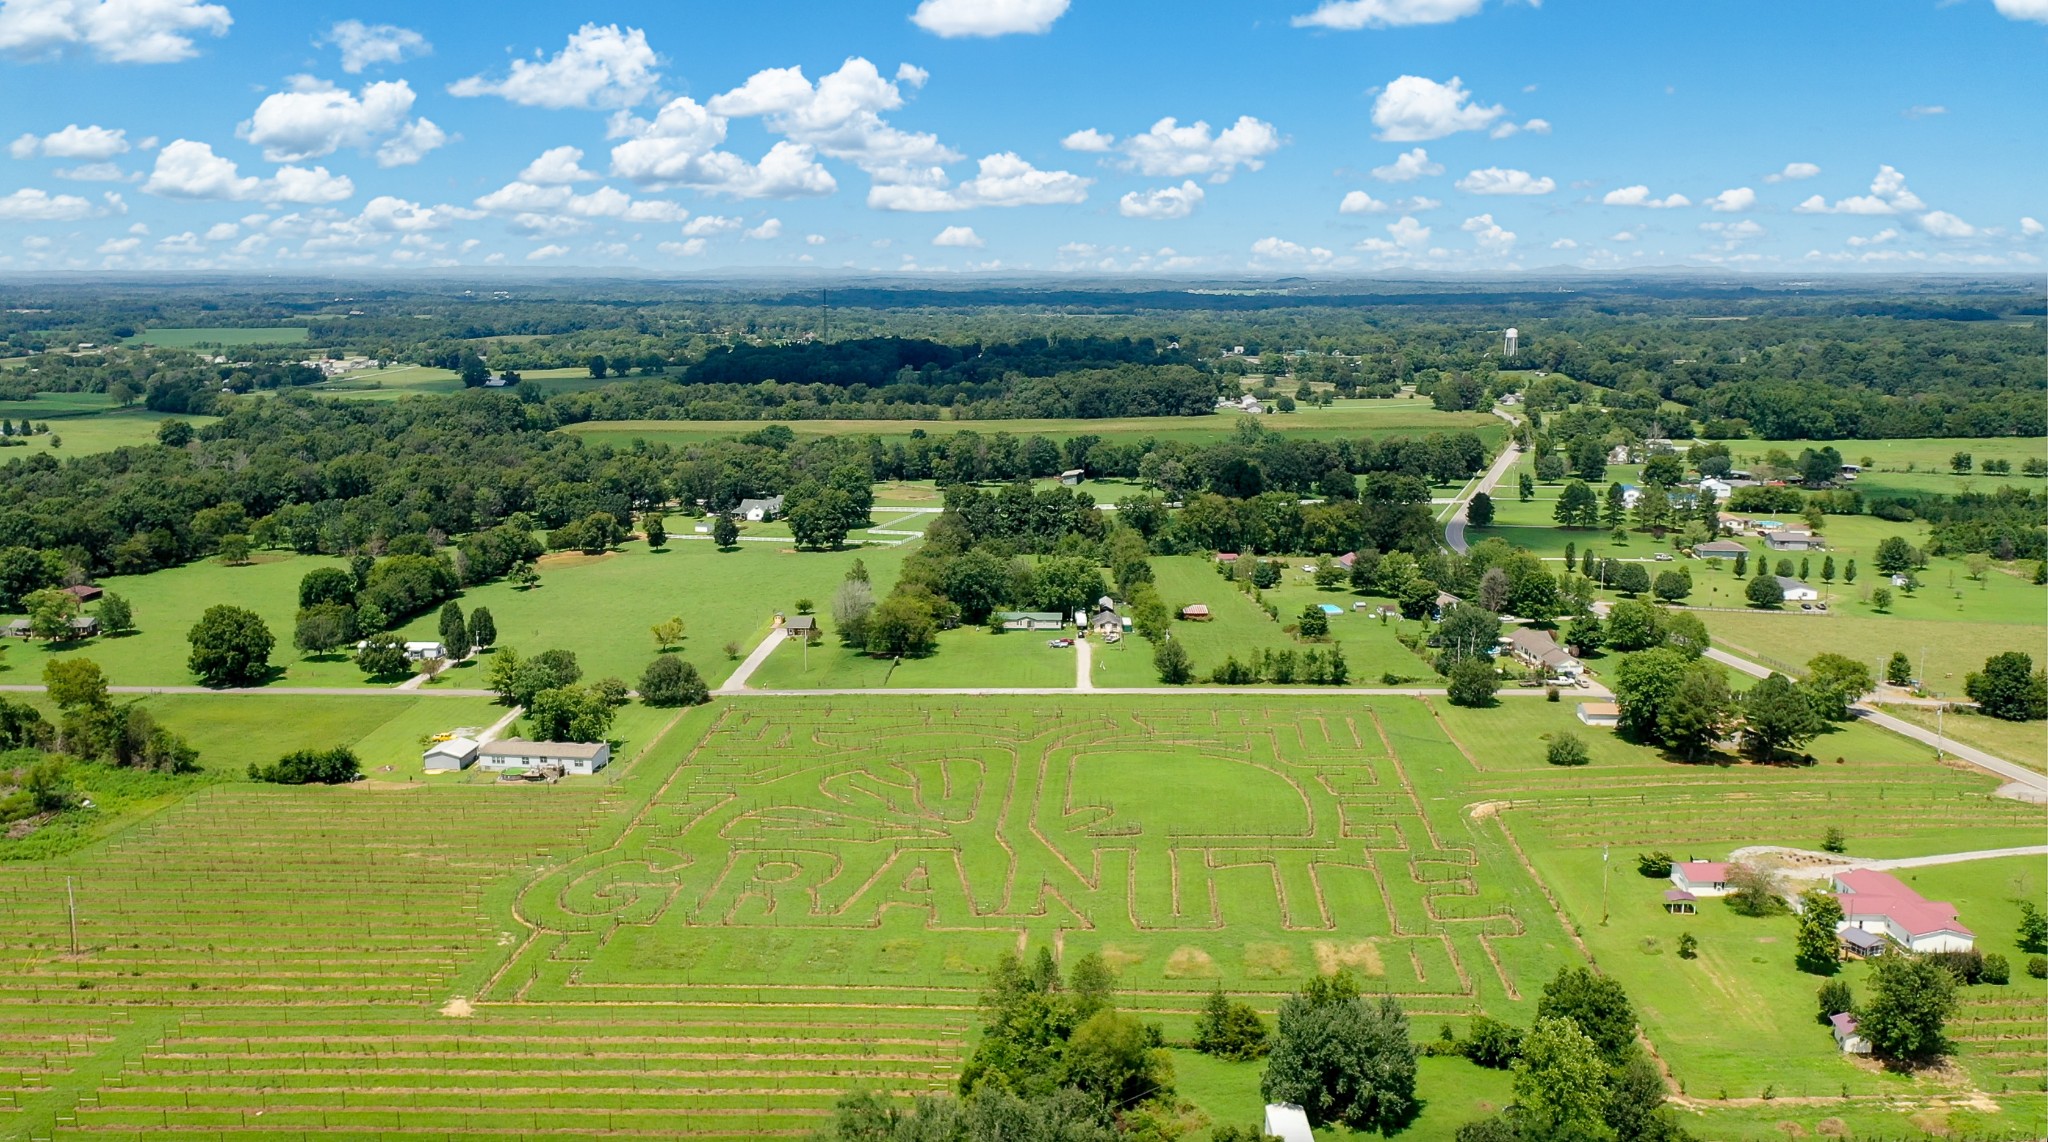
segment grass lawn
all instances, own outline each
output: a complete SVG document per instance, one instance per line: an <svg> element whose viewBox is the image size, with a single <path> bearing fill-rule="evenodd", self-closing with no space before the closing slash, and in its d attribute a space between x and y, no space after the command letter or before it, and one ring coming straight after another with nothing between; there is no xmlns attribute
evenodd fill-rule
<svg viewBox="0 0 2048 1142"><path fill-rule="evenodd" d="M419 773L424 740L434 734L490 726L506 711L487 700L367 695L363 697L164 695L147 698L146 705L161 721L183 735L200 751L203 766L239 773L251 762L265 763L293 750L345 746L355 749L366 772L376 776L383 767L391 766L400 780Z"/></svg>
<svg viewBox="0 0 2048 1142"><path fill-rule="evenodd" d="M1820 652L1838 653L1870 664L1878 678L1893 652L1906 653L1930 694L1961 699L1966 673L1980 669L1988 656L2005 651L2022 651L2039 657L2043 644L2041 626L2012 622L1978 622L1932 618L1921 620L1857 613L1854 606L1825 616L1761 611L1699 612L1713 637L1733 651L1799 668Z"/></svg>
<svg viewBox="0 0 2048 1142"><path fill-rule="evenodd" d="M458 374L450 370L416 365L398 365L388 368L351 373L303 390L348 399L393 400L412 395L445 394L462 391L464 387ZM493 391L516 392L529 386L543 394L590 389L619 382L615 377L601 379L590 377L586 368L525 371L518 387Z"/></svg>
<svg viewBox="0 0 2048 1142"><path fill-rule="evenodd" d="M129 338L127 344L168 348L191 349L205 346L234 347L295 344L306 340L310 331L306 326L292 327L223 327L185 328L171 327L150 329Z"/></svg>
<svg viewBox="0 0 2048 1142"><path fill-rule="evenodd" d="M1460 1124L1500 1112L1512 1099L1510 1072L1484 1069L1461 1059L1423 1058L1418 1060L1416 1094L1423 1107L1416 1119L1395 1136L1407 1142L1451 1142ZM1231 1062L1181 1048L1172 1052L1178 1094L1203 1110L1215 1126L1230 1124L1254 1127L1261 1125L1264 1103L1259 1091L1265 1061ZM1316 1128L1317 1139L1366 1139L1377 1135L1355 1132L1338 1124ZM1434 1034L1432 1027L1416 1025L1410 1031L1419 1040ZM1190 1136L1197 1140L1208 1137L1207 1133Z"/></svg>
<svg viewBox="0 0 2048 1142"><path fill-rule="evenodd" d="M989 633L985 628L970 626L940 633L938 649L930 656L894 661L862 655L840 646L830 627L830 616L822 616L825 640L807 650L799 643L789 642L778 648L750 679L752 689L964 688L1073 687L1076 679L1075 650L1047 648L1050 633L1017 632Z"/></svg>
<svg viewBox="0 0 2048 1142"><path fill-rule="evenodd" d="M1965 709L1952 709L1938 720L1934 711L1909 705L1884 705L1883 712L1931 730L1938 730L1948 738L1986 751L1997 757L2040 771L2048 771L2048 722L2013 722L1977 714Z"/></svg>
<svg viewBox="0 0 2048 1142"><path fill-rule="evenodd" d="M1372 608L1387 600L1354 595L1348 590L1316 589L1310 576L1300 570L1301 559L1290 564L1281 584L1263 594L1280 611L1281 621L1273 621L1252 597L1218 574L1212 561L1198 556L1153 557L1158 589L1169 610L1177 615L1184 606L1201 602L1211 608L1212 620L1204 622L1173 621L1172 636L1184 642L1202 678L1232 654L1242 661L1261 649L1302 651L1318 644L1300 642L1285 632L1307 605L1329 603L1343 608L1343 613L1330 617L1330 640L1342 646L1353 686L1380 686L1383 673L1424 681L1436 677L1428 665L1395 640L1400 621L1384 623L1373 614L1352 610L1352 603L1366 600Z"/></svg>
<svg viewBox="0 0 2048 1142"><path fill-rule="evenodd" d="M798 435L874 434L893 439L907 439L915 429L934 436L973 430L986 436L1003 431L1018 437L1041 435L1058 438L1090 433L1106 439L1212 441L1232 436L1241 414L1230 413L1197 417L973 421L803 420L788 423ZM1340 401L1328 409L1306 408L1292 414L1276 414L1259 418L1259 424L1272 431L1313 435L1416 436L1470 428L1495 445L1505 435L1505 425L1487 412L1443 413L1423 402L1399 397L1392 399ZM563 432L623 444L637 438L680 445L752 432L770 421L593 421L565 427Z"/></svg>

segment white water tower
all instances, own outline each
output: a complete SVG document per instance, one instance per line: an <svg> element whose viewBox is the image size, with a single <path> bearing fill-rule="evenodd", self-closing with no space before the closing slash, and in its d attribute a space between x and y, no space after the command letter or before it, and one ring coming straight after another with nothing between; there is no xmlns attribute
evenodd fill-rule
<svg viewBox="0 0 2048 1142"><path fill-rule="evenodd" d="M1511 357L1516 355L1518 347L1518 329L1510 327L1504 331L1504 356Z"/></svg>

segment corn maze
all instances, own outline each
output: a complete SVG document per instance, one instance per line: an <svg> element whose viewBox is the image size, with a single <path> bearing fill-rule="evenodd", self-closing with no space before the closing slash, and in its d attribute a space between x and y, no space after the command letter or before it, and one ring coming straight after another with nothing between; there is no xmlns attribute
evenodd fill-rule
<svg viewBox="0 0 2048 1142"><path fill-rule="evenodd" d="M1514 769L1462 745L1426 701L1251 699L750 700L697 711L605 782L326 790L217 785L69 858L0 867L0 1137L261 1142L484 1142L571 1137L747 1139L808 1136L853 1086L907 1095L951 1089L986 968L1005 949L1100 953L1118 971L1123 1000L1178 1035L1217 984L1268 1010L1311 973L1351 969L1368 988L1397 994L1421 1030L1483 1012L1526 1024L1539 986L1562 964L1585 962L1589 901L1568 867L1604 845L1725 851L1732 844L1783 840L1757 824L1847 815L1887 843L1920 847L1959 833L2002 845L2040 834L2042 810L1987 798L1982 777L1891 760L1863 773L1692 769L1655 761L1577 771ZM1974 995L1955 1029L1982 1081L2039 1082L2040 988Z"/></svg>

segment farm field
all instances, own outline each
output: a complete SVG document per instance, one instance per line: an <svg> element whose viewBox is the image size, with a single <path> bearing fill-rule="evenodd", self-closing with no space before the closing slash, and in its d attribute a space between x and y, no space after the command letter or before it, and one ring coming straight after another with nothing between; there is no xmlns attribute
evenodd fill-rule
<svg viewBox="0 0 2048 1142"><path fill-rule="evenodd" d="M774 544L746 544L724 553L705 542L677 541L660 554L637 542L599 558L564 553L541 560L542 583L529 591L498 582L469 589L459 600L466 612L482 604L492 610L502 646L529 653L551 648L575 650L587 680L614 675L632 684L657 651L648 628L675 615L685 619L687 635L681 651L716 686L737 664L722 649L730 641L748 651L768 630L776 608L792 613L797 597L828 601L853 559L863 557L885 591L903 555L890 548L796 555ZM139 576L111 577L101 582L133 604L139 633L76 644L19 643L0 656L0 684L38 683L47 658L83 655L101 663L114 685L191 685L186 633L210 604L228 599L261 615L277 641L271 685L298 687L371 687L360 670L344 654L304 657L291 647L299 579L316 567L342 565L337 559L266 552L244 567L204 561ZM446 688L481 688L487 673L487 655L450 667L430 685ZM431 611L399 629L406 639L437 638L437 613Z"/></svg>
<svg viewBox="0 0 2048 1142"><path fill-rule="evenodd" d="M458 374L450 370L418 365L398 365L390 368L351 373L308 388L304 391L332 395L342 399L393 400L407 396L455 393L464 389ZM619 377L591 378L585 368L524 371L520 386L499 391L515 393L530 386L543 394L588 389L619 382Z"/></svg>
<svg viewBox="0 0 2048 1142"><path fill-rule="evenodd" d="M1700 613L1715 641L1736 652L1777 659L1764 665L1802 667L1812 656L1828 651L1873 664L1877 677L1893 652L1906 653L1932 696L1961 699L1966 673L1980 669L1991 654L2016 650L2035 656L2038 663L2043 652L2042 630L2038 624L1903 620L1895 616L1867 616L1844 612L1825 615L1716 611Z"/></svg>
<svg viewBox="0 0 2048 1142"><path fill-rule="evenodd" d="M126 447L154 444L160 422L171 418L185 421L197 428L216 422L217 417L174 415L149 411L143 408L113 409L102 394L45 394L29 402L0 402L0 416L13 420L25 418L50 425L50 433L25 437L25 446L0 449L0 463L44 452L59 460L72 456L92 455Z"/></svg>
<svg viewBox="0 0 2048 1142"><path fill-rule="evenodd" d="M2048 812L1986 796L1993 783L1861 726L1828 735L1846 762L1799 769L1675 765L1577 723L1567 702L1464 712L1414 698L1338 701L1207 694L1140 698L727 700L683 714L628 707L638 727L605 779L533 788L459 779L301 790L214 783L92 847L50 861L0 865L0 1001L13 1033L0 1049L0 1130L56 1138L355 1138L387 1133L487 1142L551 1133L753 1138L809 1132L846 1087L867 1083L904 1094L947 1089L964 1050L982 973L1004 947L1099 951L1118 969L1124 1001L1183 1042L1200 999L1218 983L1267 1012L1308 974L1344 965L1403 999L1418 1039L1483 1012L1526 1025L1542 981L1590 955L1628 985L1658 1051L1685 1085L1684 1120L1700 1137L1763 1141L1838 1118L1860 1137L1921 1128L2010 1133L2041 1113L2010 1035L2048 1015L2040 981L1968 989L1959 1070L1939 1079L1890 1076L1843 1060L1809 1014L1814 981L1790 968L1790 920L1667 916L1631 864L1639 847L1716 857L1746 843L1812 844L1826 823L1844 822L1858 856L1935 852L1961 833L1986 846L2037 840ZM2040 892L2037 860L1918 869L1916 887L1957 904L1991 949L2010 950L2014 896ZM1401 1137L1436 1142L1506 1100L1506 1074L1432 1058L1420 1067L1424 1115ZM1255 1119L1259 1068L1175 1051L1182 1093L1220 1122ZM1541 736L1575 726L1595 750L1590 767L1558 771L1539 762ZM68 954L64 878L78 891L81 954ZM1608 925L1601 926L1601 847L1614 849ZM1699 961L1669 954L1682 923L1703 940ZM347 705L304 715L348 733Z"/></svg>
<svg viewBox="0 0 2048 1142"><path fill-rule="evenodd" d="M305 326L284 327L171 327L148 329L128 339L128 344L184 349L192 349L204 346L234 347L295 344L305 341L310 333Z"/></svg>
<svg viewBox="0 0 2048 1142"><path fill-rule="evenodd" d="M893 439L908 438L915 429L934 436L970 430L986 435L1002 431L1020 437L1036 434L1058 439L1087 433L1109 439L1144 439L1207 441L1228 438L1242 415L1229 413L1197 417L1039 420L800 420L787 423L798 435L839 435L874 434ZM1439 413L1425 402L1397 399L1341 401L1327 409L1305 408L1295 413L1260 416L1257 422L1271 431L1323 436L1348 435L1414 435L1466 429L1477 431L1493 446L1505 435L1505 424L1489 413ZM678 445L754 431L770 421L595 421L566 426L562 431L590 439L625 444L636 438Z"/></svg>

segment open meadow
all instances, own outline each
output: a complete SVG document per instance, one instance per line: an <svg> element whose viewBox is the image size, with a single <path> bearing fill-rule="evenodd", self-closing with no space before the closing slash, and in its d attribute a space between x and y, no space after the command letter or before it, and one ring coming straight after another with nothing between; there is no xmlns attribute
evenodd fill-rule
<svg viewBox="0 0 2048 1142"><path fill-rule="evenodd" d="M129 338L128 344L180 349L231 348L296 344L307 340L310 330L304 326L274 326L270 327L168 327L148 329Z"/></svg>
<svg viewBox="0 0 2048 1142"><path fill-rule="evenodd" d="M2037 1064L2016 1037L2048 1015L2041 981L1967 988L1958 1068L1932 1077L1890 1076L1841 1057L1811 1015L1814 981L1790 966L1791 920L1667 915L1632 863L1638 849L1717 858L1746 843L1813 845L1828 823L1846 827L1853 856L1893 856L2038 841L2048 813L1987 795L1995 782L1859 725L1832 732L1814 752L1844 758L1808 768L1683 766L1578 724L1568 703L1527 702L1474 712L1419 699L1339 700L1207 693L1182 697L729 699L683 714L634 708L632 739L602 778L537 787L385 775L348 789L280 789L212 783L86 849L43 862L0 864L1 1129L23 1136L136 1140L187 1133L228 1142L418 1137L489 1142L551 1134L749 1138L804 1135L854 1085L907 1093L948 1089L967 1044L983 973L1004 948L1100 953L1117 969L1123 1000L1183 1044L1199 1001L1218 984L1267 1012L1311 973L1345 967L1405 1003L1419 1039L1482 1012L1526 1025L1537 990L1559 967L1593 960L1627 984L1658 1053L1684 1087L1680 1116L1701 1138L1763 1140L1846 1127L1860 1138L1935 1130L2019 1138L2042 1111ZM2011 950L2015 897L2040 894L2038 860L1920 869L1916 886L1956 902L1989 949ZM1506 1075L1434 1058L1420 1070L1424 1114L1401 1138L1447 1142L1459 1122L1503 1105ZM1256 1107L1259 1068L1175 1050L1183 1094L1221 1122ZM331 736L404 732L371 725L371 701L427 705L448 699L359 698L298 715ZM1593 764L1569 771L1542 764L1541 739L1569 728L1591 739ZM66 878L79 899L79 948L69 949ZM1681 930L1701 938L1697 961L1671 952Z"/></svg>

